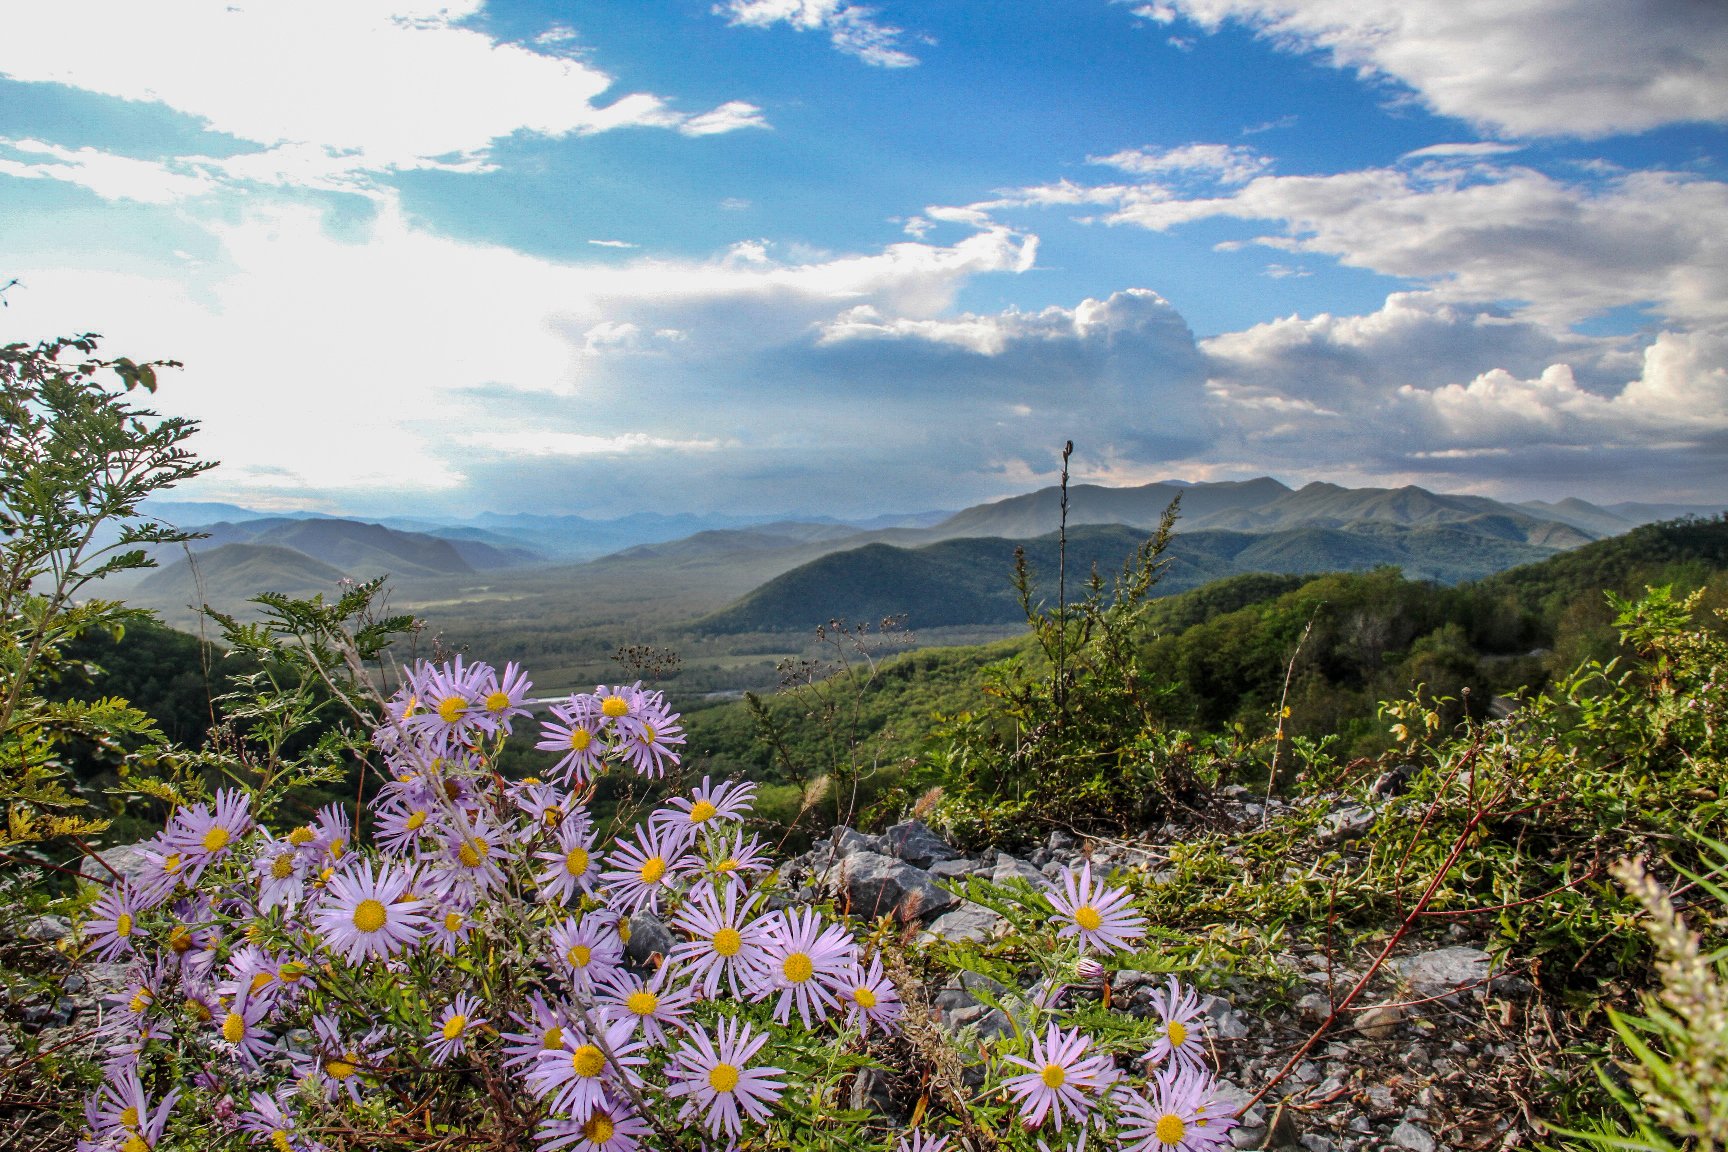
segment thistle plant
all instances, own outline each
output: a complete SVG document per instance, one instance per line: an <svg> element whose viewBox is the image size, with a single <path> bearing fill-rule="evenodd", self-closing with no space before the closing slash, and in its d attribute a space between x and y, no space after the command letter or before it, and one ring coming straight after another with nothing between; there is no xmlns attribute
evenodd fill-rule
<svg viewBox="0 0 1728 1152"><path fill-rule="evenodd" d="M93 1152L257 1145L284 1152L383 1147L528 1147L596 1152L729 1146L802 1147L827 1142L939 1152L952 1128L991 1131L999 1146L1026 1149L1089 1139L1145 1152L1199 1152L1226 1144L1230 1121L1203 1061L1197 998L1175 982L1156 999L1155 1043L1143 1054L1089 1035L1060 991L1017 1006L1017 1035L996 1045L977 1095L911 1132L871 1134L867 1116L835 1107L838 1081L889 1052L917 988L893 939L859 932L827 908L789 901L776 885L769 852L746 827L754 785L705 778L627 827L600 828L591 801L608 772L656 781L679 764L683 730L661 694L632 684L539 701L519 667L419 662L381 710L369 740L387 779L364 806L329 805L296 827L268 827L294 777L283 773L180 806L143 853L143 867L107 885L80 926L87 956L127 964L125 988L109 1000L101 1028L103 1080L86 1101L80 1148ZM1037 946L1057 972L1097 983L1110 956L1132 949L1145 927L1128 894L1085 869L1028 898L1042 908ZM505 739L535 725L544 776L510 781L497 770Z"/></svg>

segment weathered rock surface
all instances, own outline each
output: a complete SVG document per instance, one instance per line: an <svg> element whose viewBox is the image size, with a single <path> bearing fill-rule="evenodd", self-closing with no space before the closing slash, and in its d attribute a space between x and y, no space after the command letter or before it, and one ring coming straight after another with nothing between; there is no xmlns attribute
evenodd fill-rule
<svg viewBox="0 0 1728 1152"><path fill-rule="evenodd" d="M839 886L851 915L869 920L890 913L904 922L930 920L955 907L959 902L956 897L936 885L928 874L902 861L870 851L855 851L845 857L841 864Z"/></svg>

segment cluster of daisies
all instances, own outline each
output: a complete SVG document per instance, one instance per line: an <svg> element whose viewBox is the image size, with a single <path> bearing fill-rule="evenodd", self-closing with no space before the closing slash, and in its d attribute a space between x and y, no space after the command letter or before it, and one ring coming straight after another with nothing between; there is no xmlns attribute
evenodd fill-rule
<svg viewBox="0 0 1728 1152"><path fill-rule="evenodd" d="M280 836L254 818L250 796L232 789L178 811L124 877L115 876L82 925L88 956L128 964L126 989L111 1000L103 1020L105 1083L87 1100L79 1152L152 1152L177 1123L182 1135L232 1135L283 1152L315 1152L344 1118L425 1094L430 1084L482 1083L515 1099L546 1152L619 1152L676 1141L686 1128L728 1147L768 1120L796 1079L774 1059L794 1032L847 1044L897 1029L903 1004L880 959L816 909L775 903L757 884L773 865L761 842L742 826L755 792L750 783L704 781L603 846L587 805L594 779L614 765L656 778L677 761L684 733L660 693L623 685L537 702L521 669L455 662L415 668L372 737L389 778L369 803L370 845L357 849L349 813L334 804ZM1206 1152L1229 1141L1202 1057L1198 1001L1174 983L1159 1003L1163 1032L1147 1058L1159 1071L1139 1089L1081 1034L1052 1024L1003 1082L1028 1128L1092 1132L1109 1117L1135 1152ZM1143 926L1125 892L1094 881L1088 868L1049 894L1062 933L1097 954L1130 947ZM507 782L491 766L498 749L533 706L550 704L536 747L559 756L542 778ZM663 954L629 944L648 917L670 930ZM940 1152L945 1140L909 1132L898 1144L911 1152Z"/></svg>

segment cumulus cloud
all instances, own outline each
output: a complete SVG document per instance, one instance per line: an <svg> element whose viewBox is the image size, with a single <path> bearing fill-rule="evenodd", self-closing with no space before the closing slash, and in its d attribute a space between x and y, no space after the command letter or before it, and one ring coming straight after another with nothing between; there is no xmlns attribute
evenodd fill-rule
<svg viewBox="0 0 1728 1152"><path fill-rule="evenodd" d="M901 68L915 66L920 61L899 46L905 30L877 22L875 9L838 0L726 0L713 8L714 14L726 16L730 25L764 28L783 23L800 30L828 32L833 47L868 64L889 68Z"/></svg>
<svg viewBox="0 0 1728 1152"><path fill-rule="evenodd" d="M1169 0L1135 9L1137 15L1168 24L1184 18L1210 31L1229 21L1250 27L1282 49L1325 54L1334 66L1406 85L1430 109L1508 136L1604 136L1688 121L1728 122L1728 7L1705 0L1637 0L1610 4L1591 0L1540 0L1512 5L1499 0Z"/></svg>
<svg viewBox="0 0 1728 1152"><path fill-rule="evenodd" d="M1125 150L1106 156L1089 158L1089 163L1112 167L1135 175L1162 177L1198 175L1231 185L1245 183L1271 166L1266 158L1245 147L1216 144L1191 144L1171 149L1138 148Z"/></svg>
<svg viewBox="0 0 1728 1152"><path fill-rule="evenodd" d="M212 0L150 6L121 0L58 0L54 4L10 5L0 12L0 75L18 81L59 84L122 99L157 103L200 120L210 131L259 146L225 162L229 172L325 186L341 173L433 167L473 170L495 141L520 133L557 138L632 126L654 126L701 134L764 126L755 107L734 100L695 117L675 110L660 96L638 92L607 99L612 77L580 60L494 39L471 24L483 0L257 0L241 5Z"/></svg>
<svg viewBox="0 0 1728 1152"><path fill-rule="evenodd" d="M29 179L48 179L81 186L107 201L129 201L148 204L166 204L204 194L215 188L215 182L206 173L179 170L167 164L112 154L91 148L69 149L37 140L0 138L0 174Z"/></svg>

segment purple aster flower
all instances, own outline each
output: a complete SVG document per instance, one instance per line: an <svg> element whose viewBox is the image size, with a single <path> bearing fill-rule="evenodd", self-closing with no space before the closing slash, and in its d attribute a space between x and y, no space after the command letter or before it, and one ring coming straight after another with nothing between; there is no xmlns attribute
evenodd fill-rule
<svg viewBox="0 0 1728 1152"><path fill-rule="evenodd" d="M683 833L677 830L638 824L635 830L635 841L621 839L607 858L614 867L602 875L602 886L609 902L623 911L634 913L645 907L657 913L661 894L666 891L688 843Z"/></svg>
<svg viewBox="0 0 1728 1152"><path fill-rule="evenodd" d="M439 820L432 798L421 789L414 789L418 795L410 797L399 794L393 796L387 804L374 807L374 837L380 848L394 855L417 854L423 838L442 838L448 830Z"/></svg>
<svg viewBox="0 0 1728 1152"><path fill-rule="evenodd" d="M218 790L214 813L201 803L182 810L164 835L165 843L182 856L185 864L180 876L188 884L193 884L208 866L226 858L252 826L249 810L250 797L237 789Z"/></svg>
<svg viewBox="0 0 1728 1152"><path fill-rule="evenodd" d="M140 850L144 861L132 879L144 909L153 908L169 899L182 883L188 881L185 855L169 844L166 830Z"/></svg>
<svg viewBox="0 0 1728 1152"><path fill-rule="evenodd" d="M383 1032L377 1029L361 1040L344 1039L337 1021L329 1015L320 1015L312 1019L314 1041L311 1052L292 1053L293 1072L298 1079L311 1081L326 1100L332 1101L345 1094L352 1103L359 1104L365 1075L378 1068L394 1049L381 1043Z"/></svg>
<svg viewBox="0 0 1728 1152"><path fill-rule="evenodd" d="M687 985L670 983L675 971L672 965L664 964L647 980L622 970L611 971L600 978L600 1004L614 1009L613 1016L637 1023L649 1043L659 1046L667 1044L666 1026L685 1028L685 1017L694 998Z"/></svg>
<svg viewBox="0 0 1728 1152"><path fill-rule="evenodd" d="M645 717L658 714L657 699L659 693L642 691L639 681L631 686L597 686L594 696L601 723L615 735L626 736L634 732Z"/></svg>
<svg viewBox="0 0 1728 1152"><path fill-rule="evenodd" d="M743 996L755 984L755 973L763 962L764 950L770 938L768 917L745 921L754 901L747 901L740 907L740 890L732 885L725 888L723 899L712 887L704 885L693 890L689 900L680 908L671 925L691 935L691 939L675 946L669 959L688 973L692 989L699 988L704 998L714 998L723 975L734 996Z"/></svg>
<svg viewBox="0 0 1728 1152"><path fill-rule="evenodd" d="M1059 937L1078 937L1083 946L1107 952L1131 950L1132 942L1142 935L1145 919L1133 911L1131 900L1126 888L1111 888L1101 882L1094 883L1089 862L1078 875L1070 868L1062 869L1062 890L1051 887L1047 893L1052 905L1063 918L1057 930Z"/></svg>
<svg viewBox="0 0 1728 1152"><path fill-rule="evenodd" d="M586 988L604 974L621 966L623 961L624 945L618 930L619 920L615 913L604 910L594 910L585 914L578 920L564 920L553 928L551 935L552 949L568 968L577 988Z"/></svg>
<svg viewBox="0 0 1728 1152"><path fill-rule="evenodd" d="M598 698L585 694L578 694L550 709L554 719L541 722L541 739L536 745L536 749L561 753L562 757L548 773L568 787L581 788L604 769L602 732L604 722Z"/></svg>
<svg viewBox="0 0 1728 1152"><path fill-rule="evenodd" d="M501 676L495 670L488 668L480 684L481 704L483 708L482 725L491 733L502 732L507 735L511 732L511 717L529 715L529 710L523 706L532 685L516 662L508 662Z"/></svg>
<svg viewBox="0 0 1728 1152"><path fill-rule="evenodd" d="M506 855L501 845L504 836L484 818L473 816L467 820L467 829L453 828L447 832L444 844L447 861L447 875L474 897L483 896L494 891L504 883L504 875L497 862Z"/></svg>
<svg viewBox="0 0 1728 1152"><path fill-rule="evenodd" d="M1085 1055L1091 1042L1076 1029L1065 1033L1052 1021L1045 1037L1031 1039L1030 1059L1013 1056L1006 1057L1007 1061L1029 1069L1029 1073L1006 1080L1004 1086L1021 1101L1021 1116L1028 1127L1037 1127L1043 1123L1047 1113L1053 1113L1059 1131L1065 1118L1083 1123L1090 1118L1092 1103L1090 1097L1104 1091L1116 1081L1117 1073L1109 1057L1104 1055Z"/></svg>
<svg viewBox="0 0 1728 1152"><path fill-rule="evenodd" d="M418 940L425 932L424 902L405 898L410 877L386 862L374 876L370 862L359 861L333 876L327 884L324 899L312 913L313 925L328 949L344 957L349 963L395 955Z"/></svg>
<svg viewBox="0 0 1728 1152"><path fill-rule="evenodd" d="M286 1110L286 1098L277 1098L258 1091L251 1094L251 1109L238 1117L239 1129L264 1137L262 1142L275 1152L314 1152L324 1147L321 1143L298 1132L296 1119Z"/></svg>
<svg viewBox="0 0 1728 1152"><path fill-rule="evenodd" d="M549 1004L539 992L532 992L528 998L529 1013L526 1017L513 1011L510 1016L523 1031L501 1033L505 1053L504 1066L508 1068L530 1067L537 1061L540 1051L562 1048L565 1032L570 1026L570 1019L563 1007Z"/></svg>
<svg viewBox="0 0 1728 1152"><path fill-rule="evenodd" d="M634 1037L635 1023L630 1020L601 1021L597 1024L604 1032L605 1045L616 1059L618 1067L614 1067L602 1047L578 1028L565 1029L561 1047L541 1051L526 1078L529 1090L539 1098L550 1098L553 1112L568 1113L576 1121L584 1121L597 1110L614 1111L609 1088L621 1076L634 1076L634 1069L647 1064L647 1057L638 1054L645 1045Z"/></svg>
<svg viewBox="0 0 1728 1152"><path fill-rule="evenodd" d="M580 893L592 894L595 880L600 876L600 855L593 852L593 836L578 824L559 831L557 841L557 851L542 851L534 854L536 859L550 862L550 866L534 876L542 900L566 905Z"/></svg>
<svg viewBox="0 0 1728 1152"><path fill-rule="evenodd" d="M571 1152L634 1152L640 1145L640 1138L652 1130L638 1115L615 1106L610 1109L596 1109L582 1122L554 1117L542 1122L535 1138L544 1152L557 1152L566 1148Z"/></svg>
<svg viewBox="0 0 1728 1152"><path fill-rule="evenodd" d="M710 777L705 776L689 797L672 797L667 807L656 810L651 817L652 822L658 824L684 825L693 833L703 831L714 822L740 819L749 812L756 790L756 784L743 781L728 781L712 786Z"/></svg>
<svg viewBox="0 0 1728 1152"><path fill-rule="evenodd" d="M434 1064L442 1065L452 1057L464 1053L472 1031L488 1022L478 1014L482 1002L467 993L459 993L451 1004L444 1008L437 1028L426 1036L427 1047Z"/></svg>
<svg viewBox="0 0 1728 1152"><path fill-rule="evenodd" d="M780 1023L788 1023L794 1002L805 1028L811 1027L812 1014L820 1020L838 1006L835 995L843 989L846 975L856 963L856 946L849 935L837 925L826 925L812 908L777 913L769 919L767 938L756 975L756 997L761 998L779 993L773 1017Z"/></svg>
<svg viewBox="0 0 1728 1152"><path fill-rule="evenodd" d="M310 865L307 856L286 840L280 840L264 830L254 851L252 862L252 874L259 887L257 906L263 912L279 907L289 909L296 907L304 895L305 875Z"/></svg>
<svg viewBox="0 0 1728 1152"><path fill-rule="evenodd" d="M777 1067L750 1067L750 1061L767 1042L767 1034L755 1035L747 1023L731 1018L721 1018L713 1041L700 1027L694 1028L669 1067L668 1095L686 1097L678 1117L686 1122L698 1118L710 1136L718 1139L724 1134L735 1139L742 1134L744 1115L759 1125L769 1119L770 1107L780 1097L785 1085L775 1077L785 1072Z"/></svg>
<svg viewBox="0 0 1728 1152"><path fill-rule="evenodd" d="M1125 1152L1210 1152L1232 1146L1228 1131L1237 1123L1230 1109L1217 1099L1213 1080L1199 1068L1170 1066L1147 1086L1147 1095L1129 1092L1122 1093L1120 1132Z"/></svg>
<svg viewBox="0 0 1728 1152"><path fill-rule="evenodd" d="M1151 1008L1162 1026L1159 1038L1141 1059L1157 1065L1168 1058L1172 1066L1205 1067L1204 1040L1204 1019L1199 998L1195 991L1180 984L1172 975L1166 988L1155 991L1151 997Z"/></svg>
<svg viewBox="0 0 1728 1152"><path fill-rule="evenodd" d="M684 857L679 869L683 875L707 875L716 883L724 886L745 885L747 874L769 872L773 867L773 860L758 837L753 834L747 843L741 830L735 830L729 835L709 833L704 837L703 851L700 855L693 853Z"/></svg>
<svg viewBox="0 0 1728 1152"><path fill-rule="evenodd" d="M492 670L481 662L466 668L459 654L451 664L423 669L417 679L417 702L421 710L403 718L402 725L437 751L461 747L485 731L484 688Z"/></svg>
<svg viewBox="0 0 1728 1152"><path fill-rule="evenodd" d="M511 786L511 802L529 818L523 837L531 837L542 829L556 836L567 834L586 835L592 831L593 823L587 808L571 793L554 785L534 780Z"/></svg>
<svg viewBox="0 0 1728 1152"><path fill-rule="evenodd" d="M262 1028L262 1022L271 1010L271 1003L265 998L256 998L243 994L232 1001L218 1023L218 1032L221 1039L248 1068L256 1068L260 1057L269 1052L274 1044L274 1036Z"/></svg>
<svg viewBox="0 0 1728 1152"><path fill-rule="evenodd" d="M657 778L663 776L668 766L676 766L681 760L675 749L687 741L675 714L660 708L648 708L638 717L635 724L627 728L621 725L617 729L617 747L620 757L639 774Z"/></svg>
<svg viewBox="0 0 1728 1152"><path fill-rule="evenodd" d="M454 955L461 946L467 942L475 927L475 921L459 899L448 896L432 901L429 906L428 921L428 935L433 944L446 955Z"/></svg>
<svg viewBox="0 0 1728 1152"><path fill-rule="evenodd" d="M911 1132L900 1136L896 1143L894 1152L946 1152L949 1139L948 1135L930 1136L916 1129Z"/></svg>
<svg viewBox="0 0 1728 1152"><path fill-rule="evenodd" d="M872 957L868 968L856 964L843 979L841 1000L846 1012L846 1024L859 1028L861 1035L867 1035L872 1024L889 1034L897 1030L897 1023L902 1013L902 1003L896 988L886 976L879 955Z"/></svg>
<svg viewBox="0 0 1728 1152"><path fill-rule="evenodd" d="M307 846L318 864L328 863L339 865L352 843L352 822L346 810L337 804L331 803L321 808L311 826L314 833L314 840Z"/></svg>
<svg viewBox="0 0 1728 1152"><path fill-rule="evenodd" d="M209 896L200 895L176 902L172 909L174 922L170 928L165 943L178 962L184 979L201 979L210 971L223 944L222 937L213 924L215 913Z"/></svg>
<svg viewBox="0 0 1728 1152"><path fill-rule="evenodd" d="M173 1106L179 1094L179 1089L171 1090L153 1110L148 1095L134 1070L127 1069L109 1077L97 1092L95 1108L86 1108L87 1119L98 1136L129 1147L131 1139L137 1139L145 1150L154 1148L161 1139Z"/></svg>
<svg viewBox="0 0 1728 1152"><path fill-rule="evenodd" d="M138 895L128 884L120 884L105 891L93 907L84 927L96 958L107 961L134 954L137 943L146 938L137 918L142 910Z"/></svg>

